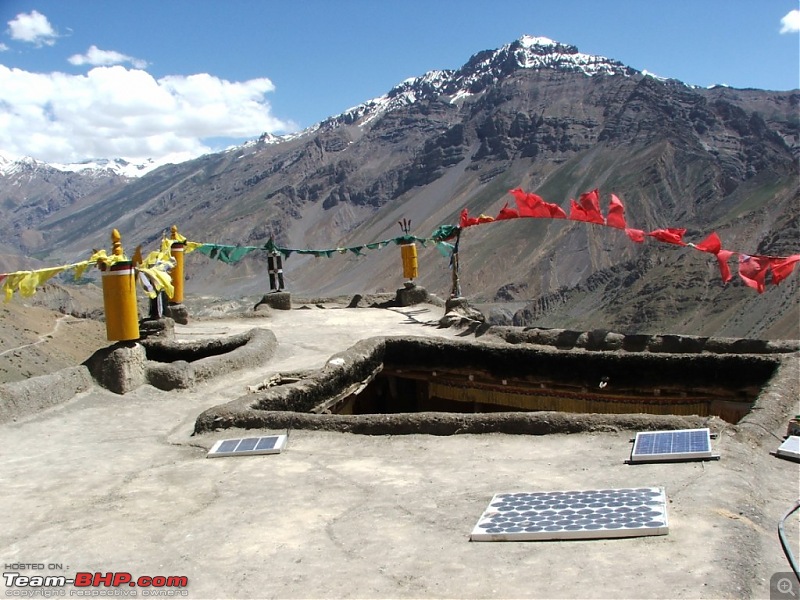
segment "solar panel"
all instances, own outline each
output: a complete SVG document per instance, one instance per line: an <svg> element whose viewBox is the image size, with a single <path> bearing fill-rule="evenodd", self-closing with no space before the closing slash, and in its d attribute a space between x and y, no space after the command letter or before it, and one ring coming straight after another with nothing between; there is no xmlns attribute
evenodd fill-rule
<svg viewBox="0 0 800 600"><path fill-rule="evenodd" d="M658 487L572 491L501 493L495 495L475 526L469 538L474 541L520 541L633 537L668 534L668 526L665 490Z"/></svg>
<svg viewBox="0 0 800 600"><path fill-rule="evenodd" d="M779 447L776 451L776 455L780 457L786 458L800 462L800 436L796 436L788 436L784 442Z"/></svg>
<svg viewBox="0 0 800 600"><path fill-rule="evenodd" d="M207 454L207 458L227 456L242 456L280 453L285 446L287 441L287 436L283 434L266 436L230 439L224 440L218 440Z"/></svg>
<svg viewBox="0 0 800 600"><path fill-rule="evenodd" d="M711 453L710 432L708 428L669 431L637 432L630 458L630 462L648 462L709 459L719 457Z"/></svg>

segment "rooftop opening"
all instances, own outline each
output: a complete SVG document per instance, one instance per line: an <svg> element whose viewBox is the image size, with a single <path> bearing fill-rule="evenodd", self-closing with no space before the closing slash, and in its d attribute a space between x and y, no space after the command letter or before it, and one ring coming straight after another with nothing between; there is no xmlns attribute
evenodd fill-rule
<svg viewBox="0 0 800 600"><path fill-rule="evenodd" d="M714 418L737 424L753 415L751 410L767 400L763 391L794 375L783 357L795 348L764 348L761 353L734 353L731 346L710 339L702 345L720 347L719 353L696 349L686 352L567 349L529 343L510 343L496 338L470 341L416 337L374 338L361 341L346 351L331 357L323 368L285 377L278 374L233 401L204 411L196 420L195 433L233 427L276 429L321 429L374 435L420 433L439 435L492 432L535 434L626 428L661 430L708 427Z"/></svg>
<svg viewBox="0 0 800 600"><path fill-rule="evenodd" d="M446 354L426 352L426 346L412 343L388 346L383 363L366 386L334 401L324 401L311 410L342 415L386 414L429 412L472 413L548 411L588 413L716 416L735 424L750 411L762 387L775 371L776 363L765 358L736 355L719 356L711 355L660 356L643 354L544 352L521 348L451 348Z"/></svg>

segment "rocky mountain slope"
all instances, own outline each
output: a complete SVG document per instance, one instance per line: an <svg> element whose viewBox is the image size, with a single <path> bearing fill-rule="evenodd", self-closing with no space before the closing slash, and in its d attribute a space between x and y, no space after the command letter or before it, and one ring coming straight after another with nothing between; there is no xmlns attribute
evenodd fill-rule
<svg viewBox="0 0 800 600"><path fill-rule="evenodd" d="M628 223L638 228L685 227L687 241L697 241L717 230L726 248L751 253L782 255L800 252L800 191L797 160L800 155L799 92L692 88L678 81L657 79L605 58L582 54L573 46L526 36L497 50L479 52L457 71L435 71L403 82L389 92L290 138L268 136L233 150L158 169L138 179L84 177L79 174L50 175L25 183L0 176L2 238L8 247L50 262L83 258L94 248L107 247L111 228L119 228L126 248L153 246L172 223L193 241L261 246L271 238L284 247L326 249L373 242L399 236L398 219L411 219L413 234L425 238L440 224L456 224L462 208L493 215L512 198L507 191L518 186L564 207L581 193L599 187L604 211L612 192L624 201ZM574 222L523 219L467 229L462 236L460 261L464 294L476 303L515 302L514 322L539 326L764 337L798 337L798 273L760 296L735 279L723 287L712 255L654 242L634 244L621 232ZM403 282L398 248L391 247L323 258L293 255L283 264L289 290L306 296L393 290ZM187 293L236 296L268 291L265 254L256 252L233 266L194 254L187 263ZM432 248L420 248L420 285L447 297L450 279L448 261Z"/></svg>

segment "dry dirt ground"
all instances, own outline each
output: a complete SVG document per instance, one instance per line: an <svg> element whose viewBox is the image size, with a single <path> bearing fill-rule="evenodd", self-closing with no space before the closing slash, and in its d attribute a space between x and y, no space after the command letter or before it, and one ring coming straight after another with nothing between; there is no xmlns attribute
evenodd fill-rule
<svg viewBox="0 0 800 600"><path fill-rule="evenodd" d="M33 376L43 375L65 367L80 364L99 348L107 345L104 324L92 319L78 318L41 307L27 306L16 301L0 305L0 383L23 380Z"/></svg>
<svg viewBox="0 0 800 600"><path fill-rule="evenodd" d="M0 484L4 509L0 518L0 554L7 573L73 577L77 572L130 573L133 577L186 576L187 588L166 590L201 598L769 598L772 575L790 571L776 535L777 522L798 498L798 465L769 455L785 433L785 427L744 436L725 426L713 444L720 461L628 466L632 431L563 435L364 436L327 432L289 431L289 446L279 455L206 459L206 451L215 441L245 432L232 430L192 437L195 418L203 409L232 400L276 372L322 367L330 355L372 335L464 336L462 331L434 327L443 309L429 306L393 310L345 309L323 304L304 310L274 311L257 318L194 321L175 328L178 340L225 336L259 325L273 330L279 343L275 357L261 369L232 373L189 390L165 392L145 385L121 397L97 387L58 407L0 426ZM668 498L669 534L662 536L605 540L533 542L469 542L469 533L496 492L572 490L663 485ZM116 596L153 591L127 586L89 590ZM787 524L795 554L800 553L797 518ZM40 330L30 327L33 342L56 325L53 319ZM8 596L33 589L5 585ZM86 590L67 585L65 594Z"/></svg>

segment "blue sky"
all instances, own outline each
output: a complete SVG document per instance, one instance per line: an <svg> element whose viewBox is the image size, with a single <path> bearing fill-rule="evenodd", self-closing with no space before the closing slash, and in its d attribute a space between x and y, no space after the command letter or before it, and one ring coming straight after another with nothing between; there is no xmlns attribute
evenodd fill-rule
<svg viewBox="0 0 800 600"><path fill-rule="evenodd" d="M714 84L782 90L800 88L800 11L796 0L367 0L0 0L0 154L7 157L32 156L43 161L67 163L89 158L180 160L221 148L220 144L254 138L266 131L278 134L296 131L384 93L402 80L436 69L458 68L478 51L500 47L526 34L546 37L577 46L581 52L611 57L635 68L701 86Z"/></svg>

